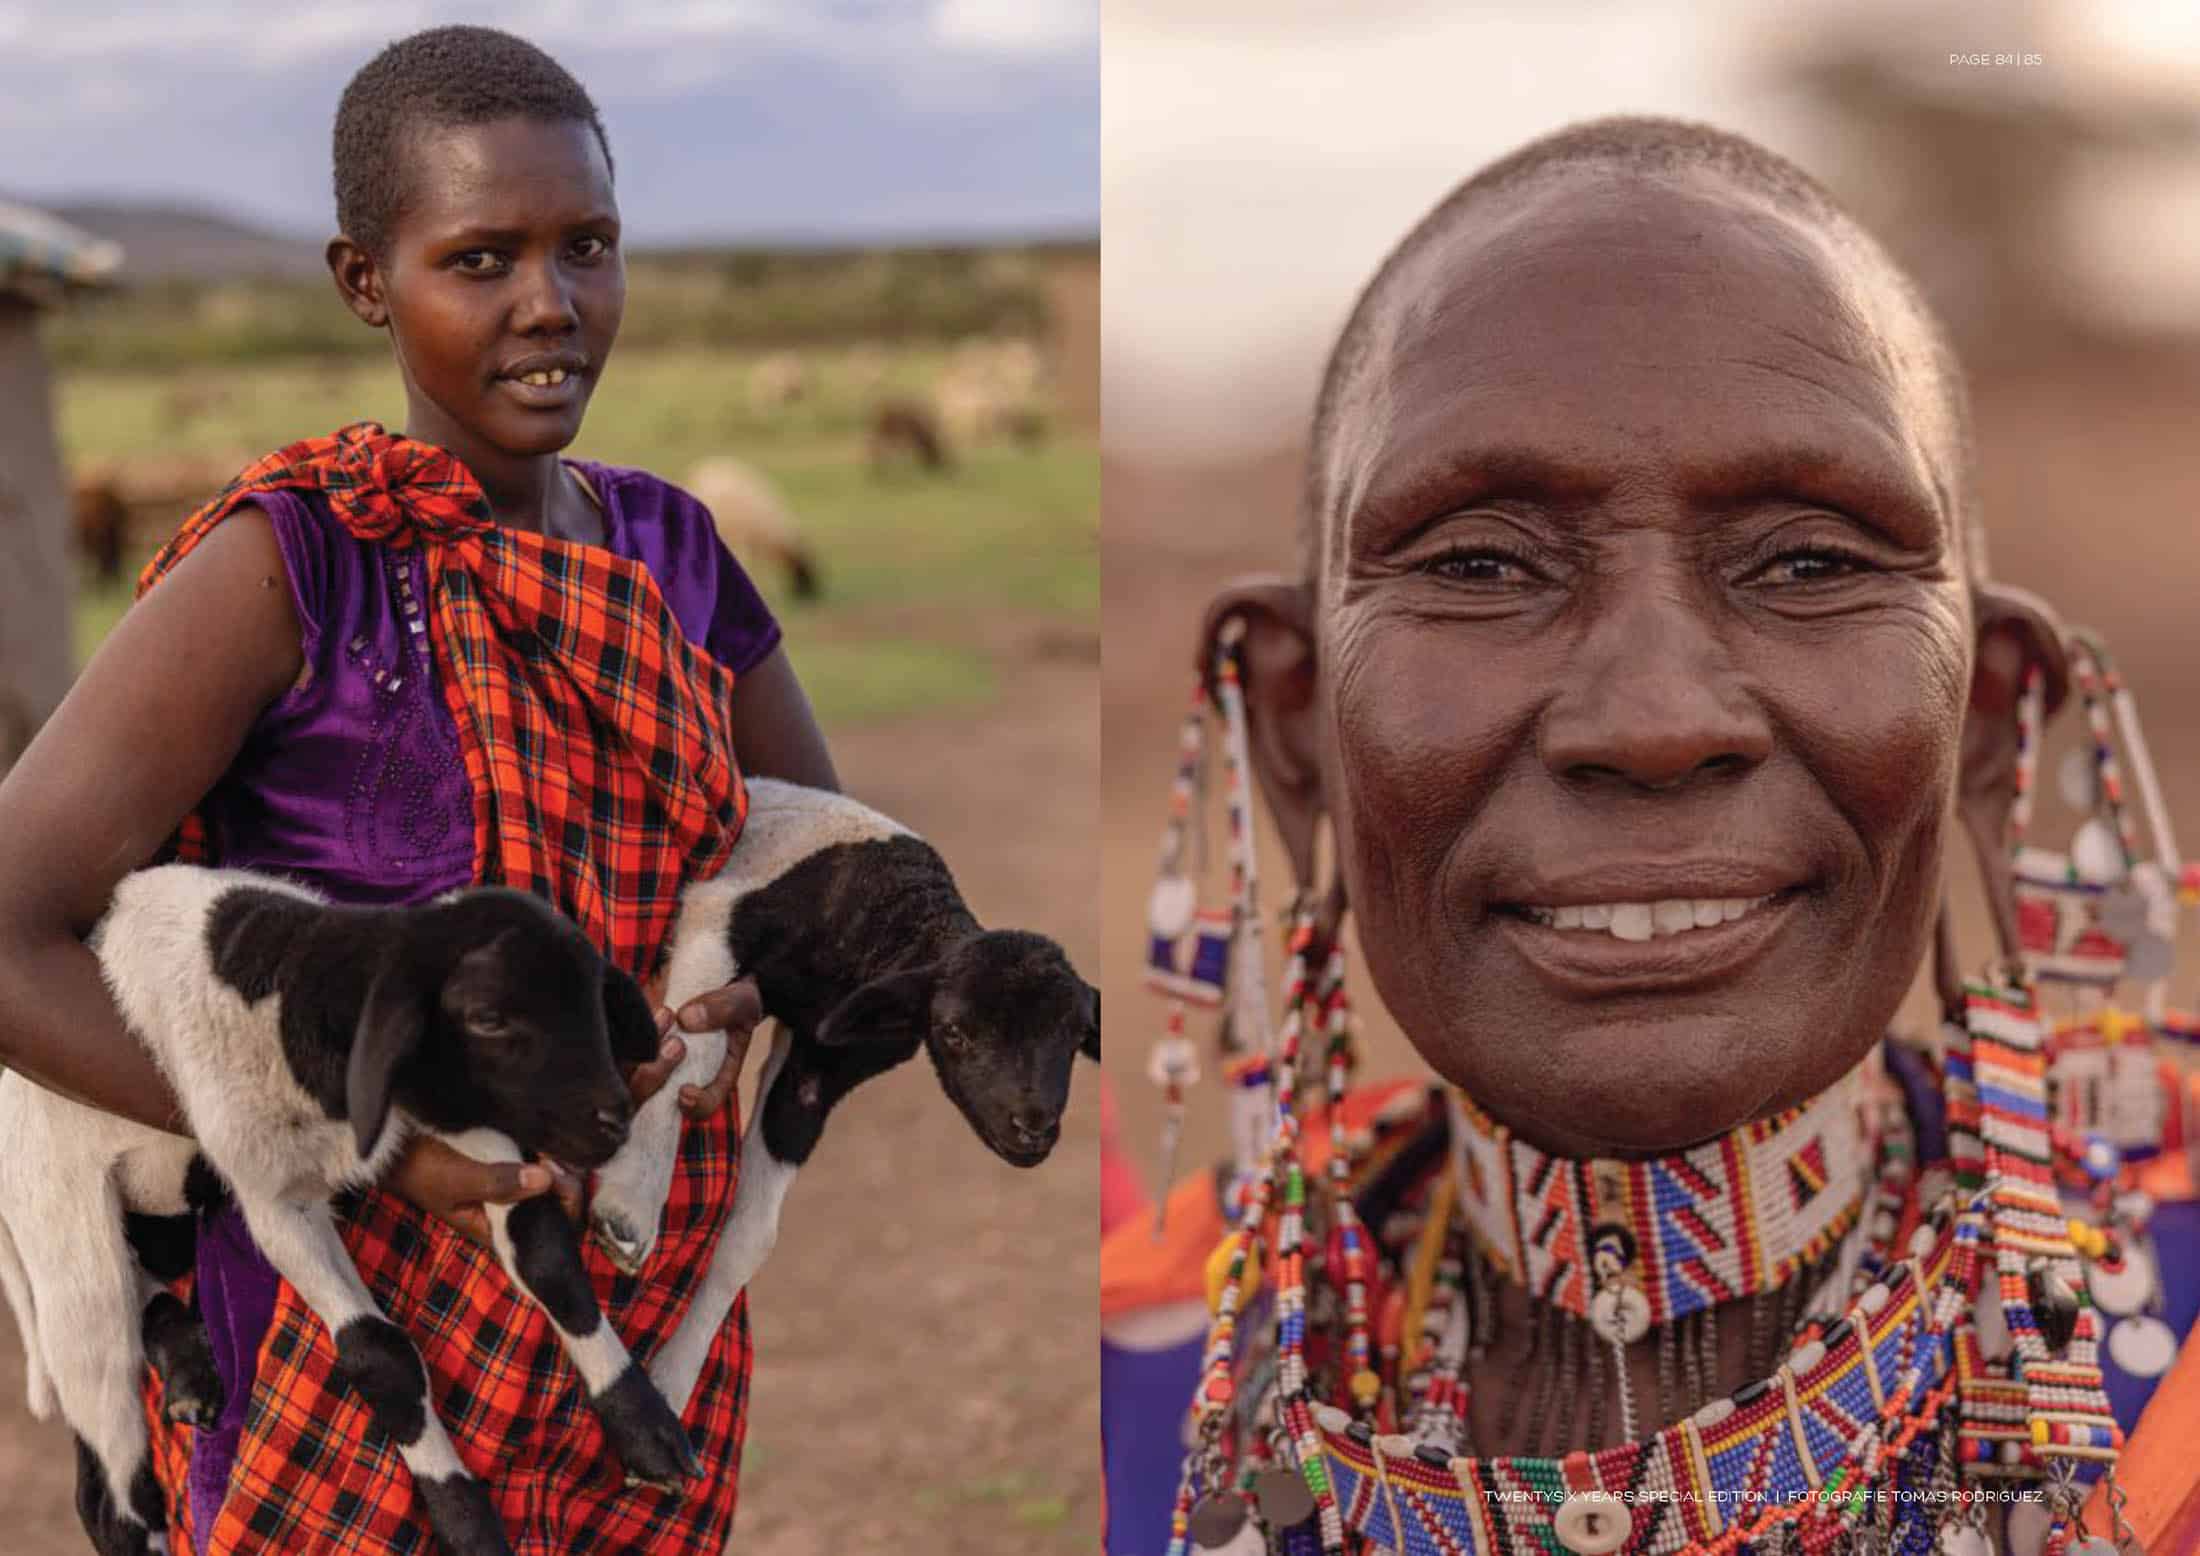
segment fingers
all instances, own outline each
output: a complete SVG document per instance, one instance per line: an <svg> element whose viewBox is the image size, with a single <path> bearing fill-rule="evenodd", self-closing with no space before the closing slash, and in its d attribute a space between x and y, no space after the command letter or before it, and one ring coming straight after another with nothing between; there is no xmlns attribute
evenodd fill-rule
<svg viewBox="0 0 2200 1556"><path fill-rule="evenodd" d="M554 1181L551 1189L568 1218L577 1225L584 1224L586 1208L586 1179L584 1175L574 1173L561 1166L550 1164Z"/></svg>
<svg viewBox="0 0 2200 1556"><path fill-rule="evenodd" d="M551 1170L539 1164L480 1162L431 1137L413 1140L391 1176L391 1186L420 1209L444 1222L462 1235L485 1246L492 1241L483 1205L491 1203L512 1204L553 1188L555 1180Z"/></svg>
<svg viewBox="0 0 2200 1556"><path fill-rule="evenodd" d="M659 1057L628 1072L627 1079L634 1102L638 1106L660 1091L686 1054L685 1044L676 1033L666 1038L659 1051ZM663 1014L669 1027L669 1013Z"/></svg>
<svg viewBox="0 0 2200 1556"><path fill-rule="evenodd" d="M750 1032L760 1021L763 1015L760 992L752 980L742 979L700 996L681 1007L678 1013L678 1024L684 1030L694 1032L725 1030L729 1034Z"/></svg>
<svg viewBox="0 0 2200 1556"><path fill-rule="evenodd" d="M703 1118L725 1108L734 1094L740 1073L753 1035L753 1031L728 1031L725 1055L715 1076L703 1087L682 1087L679 1100L682 1113L691 1118Z"/></svg>

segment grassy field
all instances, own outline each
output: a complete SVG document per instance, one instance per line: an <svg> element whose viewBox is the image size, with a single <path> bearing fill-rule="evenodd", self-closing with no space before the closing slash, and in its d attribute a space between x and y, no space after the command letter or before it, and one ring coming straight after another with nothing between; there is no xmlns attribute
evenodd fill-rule
<svg viewBox="0 0 2200 1556"><path fill-rule="evenodd" d="M1098 454L1088 441L1059 436L1032 450L1005 445L968 448L950 475L872 474L863 457L869 410L886 394L921 395L947 367L954 347L931 345L825 347L800 353L809 389L790 405L761 404L755 389L760 356L716 350L652 348L621 350L612 360L574 455L649 469L676 481L702 456L735 452L778 484L822 560L824 599L814 604L793 601L769 565L752 569L788 628L789 652L827 723L990 700L998 683L1003 624L1059 624L1083 632L1097 627ZM394 369L382 361L283 361L180 373L75 369L62 374L58 414L69 462L163 453L233 451L239 458L364 417L401 426L404 403ZM86 589L77 605L79 655L87 657L127 604L128 589Z"/></svg>

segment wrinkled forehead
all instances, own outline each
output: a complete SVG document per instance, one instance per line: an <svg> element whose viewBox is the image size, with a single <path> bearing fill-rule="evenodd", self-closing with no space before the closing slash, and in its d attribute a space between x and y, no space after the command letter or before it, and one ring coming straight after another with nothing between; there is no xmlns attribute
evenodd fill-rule
<svg viewBox="0 0 2200 1556"><path fill-rule="evenodd" d="M1334 578L1360 514L1457 481L1463 463L1582 492L1669 482L1715 497L1723 485L1761 483L1783 464L1832 475L1877 498L1930 508L1960 545L1959 432L1934 367L1931 338L1888 268L1854 241L1701 174L1642 174L1590 167L1563 171L1486 197L1400 265L1369 324L1367 348L1339 400L1322 479L1324 571Z"/></svg>

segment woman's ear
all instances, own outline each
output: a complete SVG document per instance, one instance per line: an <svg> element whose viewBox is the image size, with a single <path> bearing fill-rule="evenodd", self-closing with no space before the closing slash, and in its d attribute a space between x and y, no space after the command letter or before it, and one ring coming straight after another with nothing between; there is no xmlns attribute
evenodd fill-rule
<svg viewBox="0 0 2200 1556"><path fill-rule="evenodd" d="M339 235L326 244L325 259L339 293L348 308L363 322L374 328L384 327L389 322L389 313L383 290L383 281L376 261L364 247L347 236Z"/></svg>
<svg viewBox="0 0 2200 1556"><path fill-rule="evenodd" d="M1199 670L1212 689L1213 670L1225 627L1233 620L1243 625L1241 668L1250 762L1300 887L1314 882L1316 839L1323 810L1315 691L1317 683L1311 589L1304 583L1273 574L1233 580L1208 605L1201 631Z"/></svg>
<svg viewBox="0 0 2200 1556"><path fill-rule="evenodd" d="M1962 734L1957 811L1976 855L2005 955L2014 953L2017 941L2011 864L2007 848L2007 826L2014 799L2019 750L2016 708L2027 678L2035 668L2042 674L2045 716L2051 716L2069 693L2069 673L2061 626L2051 607L2025 590L1982 581L1973 587L1976 638L1973 676Z"/></svg>

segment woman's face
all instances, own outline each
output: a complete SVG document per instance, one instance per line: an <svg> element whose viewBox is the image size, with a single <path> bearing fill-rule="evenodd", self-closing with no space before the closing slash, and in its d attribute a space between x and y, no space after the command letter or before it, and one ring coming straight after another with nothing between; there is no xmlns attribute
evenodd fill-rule
<svg viewBox="0 0 2200 1556"><path fill-rule="evenodd" d="M478 125L421 130L408 139L407 198L380 262L391 331L408 392L411 435L449 448L469 463L492 469L502 461L553 453L571 444L619 329L626 290L618 214L606 161L594 132L586 124L511 118Z"/></svg>
<svg viewBox="0 0 2200 1556"><path fill-rule="evenodd" d="M1436 1069L1537 1144L1574 1155L1675 1149L1808 1097L1858 1061L1900 1003L1927 947L1972 664L1969 606L1936 400L1916 346L1876 322L1889 313L1823 238L1728 192L1593 174L1501 197L1419 260L1337 429L1316 621L1325 790L1367 958L1382 998Z"/></svg>

